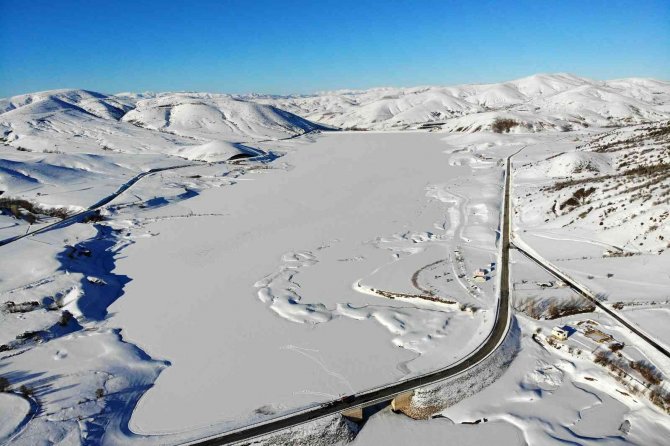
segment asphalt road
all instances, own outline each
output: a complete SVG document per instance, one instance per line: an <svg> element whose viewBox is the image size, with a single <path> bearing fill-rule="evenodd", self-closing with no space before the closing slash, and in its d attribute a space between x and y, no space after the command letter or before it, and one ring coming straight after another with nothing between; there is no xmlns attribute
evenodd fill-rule
<svg viewBox="0 0 670 446"><path fill-rule="evenodd" d="M11 237L0 241L0 247L18 240L61 227L64 227L76 222L83 220L86 216L91 215L97 210L109 203L142 179L147 176L160 172L194 166L194 164L183 165L152 169L141 173L135 176L121 186L113 193L87 208L87 209L72 215L64 219L18 236Z"/></svg>
<svg viewBox="0 0 670 446"><path fill-rule="evenodd" d="M511 155L506 162L506 167L501 235L501 256L499 268L500 280L499 298L494 326L488 337L478 350L459 363L419 376L348 397L346 401L338 400L280 418L252 425L205 439L190 442L189 445L206 446L222 445L244 441L306 423L320 418L337 414L347 410L392 400L397 395L450 378L469 369L483 360L497 348L508 332L510 314L509 309L509 262L511 206L510 201L510 173Z"/></svg>
<svg viewBox="0 0 670 446"><path fill-rule="evenodd" d="M670 352L637 328L617 314L617 313L603 304L598 300L587 290L582 286L553 266L549 265L543 260L519 247L514 245L516 249L555 277L565 283L576 292L590 301L600 309L641 338L655 349L670 359Z"/></svg>

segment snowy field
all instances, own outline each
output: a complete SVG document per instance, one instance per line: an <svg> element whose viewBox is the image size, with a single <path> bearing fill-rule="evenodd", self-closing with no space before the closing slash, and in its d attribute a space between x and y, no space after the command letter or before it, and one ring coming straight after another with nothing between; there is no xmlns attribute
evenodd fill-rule
<svg viewBox="0 0 670 446"><path fill-rule="evenodd" d="M0 100L0 241L0 379L0 444L176 444L299 410L456 363L478 349L493 327L498 269L498 233L505 157L512 156L513 243L537 255L591 291L605 305L668 349L670 308L668 127L670 88L665 82L637 79L601 82L564 75L541 75L501 84L337 92L301 97L246 97L193 93L107 95L80 90L45 92ZM384 409L370 416L362 428L338 416L258 440L261 444L441 444L446 437L465 445L497 440L505 444L662 444L670 434L667 358L518 251L510 251L510 297L514 350L502 350L499 370L438 384L412 398L414 410L431 415L420 421ZM378 129L374 131L328 131L332 126ZM551 330L565 326L570 336L558 341ZM17 240L11 238L47 226L50 230ZM491 132L501 119L514 120L498 133Z"/></svg>

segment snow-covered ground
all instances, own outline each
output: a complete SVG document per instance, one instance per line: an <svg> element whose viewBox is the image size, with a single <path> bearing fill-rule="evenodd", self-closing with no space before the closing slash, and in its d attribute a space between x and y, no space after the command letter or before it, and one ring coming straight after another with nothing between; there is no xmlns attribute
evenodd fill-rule
<svg viewBox="0 0 670 446"><path fill-rule="evenodd" d="M668 417L639 396L632 396L627 388L617 382L605 372L603 367L596 365L591 361L588 340L578 332L559 350L543 343L534 342L530 335L535 329L535 323L522 321L522 331L528 333L522 340L522 350L503 377L481 392L444 411L442 415L456 423L482 421L476 428L483 428L489 424L498 425L494 432L504 433L506 429L517 433L524 440L519 444L563 444L567 443L586 444L664 444L670 432ZM562 319L560 323L569 324L575 321L575 317ZM550 324L540 324L547 336ZM599 316L601 324L609 324L604 315ZM486 438L487 429L482 429L479 438Z"/></svg>
<svg viewBox="0 0 670 446"><path fill-rule="evenodd" d="M131 186L90 218L0 246L0 376L9 380L9 393L0 393L0 439L11 444L174 444L276 416L455 363L477 349L492 328L497 266L497 239L505 157L522 149L513 159L513 241L545 258L663 345L669 346L668 205L668 83L650 80L593 81L566 75L541 75L501 84L342 92L295 98L179 93L105 95L81 90L60 90L0 100L0 209L0 241L43 226L100 202L127 184ZM651 401L668 387L647 382L642 365L666 380L670 361L515 250L511 254L511 301L515 311L514 334L519 344L485 384L467 376L432 389L432 406L421 410L444 417L418 421L382 409L361 428L331 418L258 441L265 443L439 444L446 437L465 445L494 440L507 444L606 443L662 444L670 430L669 417ZM509 134L488 131L500 117L517 120ZM556 325L570 327L570 338L559 343L549 334ZM332 126L385 129L377 132L323 132ZM138 173L175 166L135 181ZM428 125L432 131L388 131ZM595 126L657 121L615 128Z"/></svg>
<svg viewBox="0 0 670 446"><path fill-rule="evenodd" d="M670 239L670 180L668 144L670 140L667 121L653 124L625 127L596 135L577 135L572 138L575 149L567 150L557 146L551 156L547 151L525 150L516 159L515 187L517 198L517 240L531 247L541 255L590 290L609 306L631 316L630 320L668 346L667 335L664 328L668 313L662 310L670 304L670 285L668 244Z"/></svg>

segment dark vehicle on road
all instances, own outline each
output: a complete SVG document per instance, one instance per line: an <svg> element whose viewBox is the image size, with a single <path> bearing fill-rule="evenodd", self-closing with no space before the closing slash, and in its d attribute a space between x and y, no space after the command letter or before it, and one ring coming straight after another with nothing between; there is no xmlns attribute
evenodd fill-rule
<svg viewBox="0 0 670 446"><path fill-rule="evenodd" d="M354 401L355 399L355 395L351 394L353 395L348 395L342 396L339 398L335 400L329 401L321 404L321 407L326 408L335 406L344 403L350 403Z"/></svg>

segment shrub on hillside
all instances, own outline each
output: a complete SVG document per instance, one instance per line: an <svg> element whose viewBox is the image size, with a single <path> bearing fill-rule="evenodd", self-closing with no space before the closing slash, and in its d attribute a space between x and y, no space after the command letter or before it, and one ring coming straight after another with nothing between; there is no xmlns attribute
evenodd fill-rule
<svg viewBox="0 0 670 446"><path fill-rule="evenodd" d="M604 351L600 350L602 351L598 351L595 355L594 362L603 366L606 366L611 363L611 358L610 360L609 354Z"/></svg>
<svg viewBox="0 0 670 446"><path fill-rule="evenodd" d="M646 362L642 361L630 361L630 367L634 370L638 371L640 374L649 384L656 385L660 384L661 380L661 374L650 364Z"/></svg>
<svg viewBox="0 0 670 446"><path fill-rule="evenodd" d="M73 317L72 313L65 309L62 313L59 321L58 324L63 327L67 326L72 319L73 321Z"/></svg>
<svg viewBox="0 0 670 446"><path fill-rule="evenodd" d="M34 390L29 387L25 385L22 385L19 390L20 393L26 398L32 397L34 394Z"/></svg>
<svg viewBox="0 0 670 446"><path fill-rule="evenodd" d="M513 300L513 306L517 311L521 312L534 319L556 319L562 317L591 312L595 311L595 306L584 298L564 299L558 299L552 298L548 299L535 297L528 297Z"/></svg>
<svg viewBox="0 0 670 446"><path fill-rule="evenodd" d="M0 198L0 212L6 213L15 217L16 218L26 218L31 224L35 222L36 218L35 215L43 215L63 219L67 218L69 214L67 210L63 208L45 208L38 205L27 200L10 198ZM26 211L25 215L22 211Z"/></svg>
<svg viewBox="0 0 670 446"><path fill-rule="evenodd" d="M663 409L667 412L670 412L670 393L666 393L663 389L656 387L649 393L649 398L654 404Z"/></svg>
<svg viewBox="0 0 670 446"><path fill-rule="evenodd" d="M507 133L514 127L519 125L519 123L513 119L503 118L497 118L492 125L492 130L497 133Z"/></svg>

